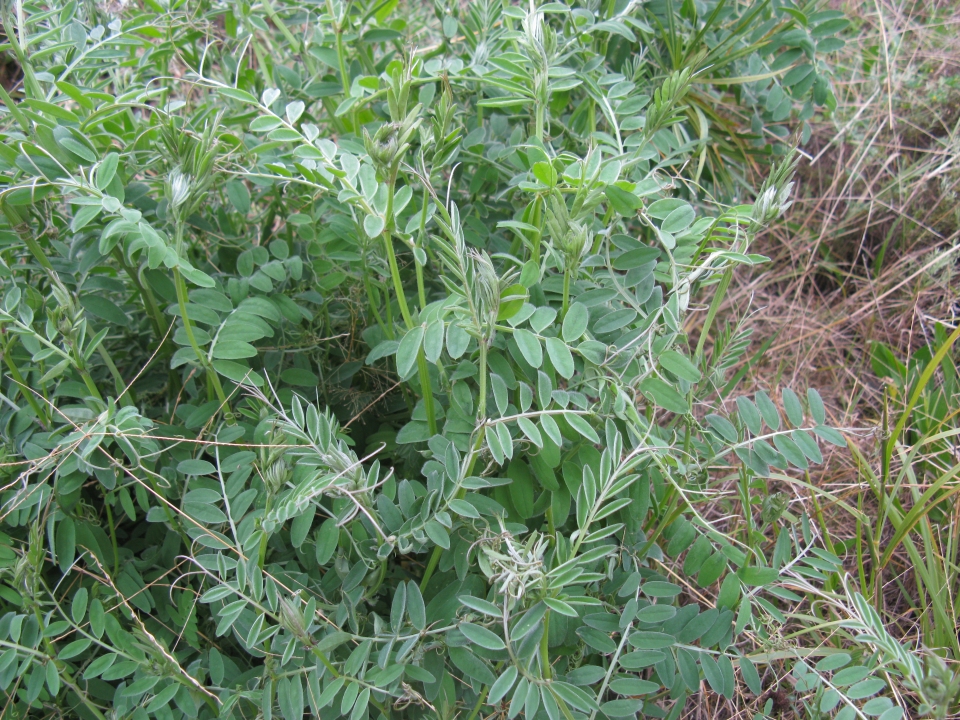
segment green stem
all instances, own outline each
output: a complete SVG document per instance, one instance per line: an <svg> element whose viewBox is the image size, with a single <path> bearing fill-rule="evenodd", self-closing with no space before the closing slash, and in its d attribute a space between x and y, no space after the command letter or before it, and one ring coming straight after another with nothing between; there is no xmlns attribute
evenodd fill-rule
<svg viewBox="0 0 960 720"><path fill-rule="evenodd" d="M401 313L408 331L415 326L407 304L392 241L392 229L394 225L393 210L396 170L393 170L387 183L387 207L385 215L385 227L382 235L387 255L393 283ZM425 356L422 347L418 351L417 357L418 373L429 429L432 435L437 434L438 430L433 394Z"/></svg>
<svg viewBox="0 0 960 720"><path fill-rule="evenodd" d="M46 428L49 424L50 418L43 412L41 407L34 397L21 373L10 355L10 348L13 342L13 337L11 337L4 347L2 352L4 361L6 364L14 381L19 388L20 392L34 411L42 426Z"/></svg>
<svg viewBox="0 0 960 720"><path fill-rule="evenodd" d="M551 611L548 609L544 615L543 620L543 634L540 643L540 660L542 677L547 680L552 679L552 668L550 664L548 650L549 652L549 624Z"/></svg>
<svg viewBox="0 0 960 720"><path fill-rule="evenodd" d="M731 267L726 270L717 287L700 335L694 357L696 363L702 356L703 349L711 327L725 296L728 287L732 279L733 269Z"/></svg>
<svg viewBox="0 0 960 720"><path fill-rule="evenodd" d="M745 544L752 549L755 550L753 539L753 519L749 488L749 478L745 468L741 465L739 471L740 479L739 488L741 497L741 501L745 524Z"/></svg>
<svg viewBox="0 0 960 720"><path fill-rule="evenodd" d="M24 133L28 135L31 133L31 127L29 121L17 105L11 98L4 88L0 87L0 99L20 125Z"/></svg>
<svg viewBox="0 0 960 720"><path fill-rule="evenodd" d="M28 230L27 232L18 232L18 234L39 264L48 272L56 274L54 268L38 243Z"/></svg>
<svg viewBox="0 0 960 720"><path fill-rule="evenodd" d="M99 353L114 380L118 400L123 407L130 407L135 405L133 398L131 397L132 393L127 387L109 353L101 342L98 348Z"/></svg>
<svg viewBox="0 0 960 720"><path fill-rule="evenodd" d="M539 99L535 104L535 136L540 143L543 143L545 118L545 106Z"/></svg>
<svg viewBox="0 0 960 720"><path fill-rule="evenodd" d="M461 478L470 476L476 463L485 436L486 426L485 420L486 408L487 343L486 338L481 338L480 345L479 395L477 418L479 428L477 439L472 448L470 461L465 472ZM421 592L424 591L435 570L443 550L438 544L432 552L420 583ZM455 499L462 499L467 491L461 486L455 494Z"/></svg>
<svg viewBox="0 0 960 720"><path fill-rule="evenodd" d="M534 207L533 218L533 223L539 230L533 239L532 258L539 266L540 258L540 247L543 230L542 225L542 206L543 202L538 198Z"/></svg>
<svg viewBox="0 0 960 720"><path fill-rule="evenodd" d="M82 363L75 355L74 361L78 371L88 391L90 392L91 396L100 401L103 402L103 398L91 376Z"/></svg>
<svg viewBox="0 0 960 720"><path fill-rule="evenodd" d="M147 311L157 336L158 342L162 340L167 330L167 325L161 312L151 289L142 283L136 270L127 263L122 251L119 247L115 247L112 254L137 289Z"/></svg>
<svg viewBox="0 0 960 720"><path fill-rule="evenodd" d="M490 689L490 686L484 686L484 687L475 705L467 719L468 720L475 720L486 699Z"/></svg>
<svg viewBox="0 0 960 720"><path fill-rule="evenodd" d="M374 315L376 322L388 339L394 339L393 328L385 325L381 315L376 305L374 298L370 281L365 268L363 276L363 282L367 297L369 306Z"/></svg>
<svg viewBox="0 0 960 720"><path fill-rule="evenodd" d="M423 269L419 262L415 259L415 264L416 276L418 291L418 298L421 310L425 307L427 303L426 301L424 281Z"/></svg>
<svg viewBox="0 0 960 720"><path fill-rule="evenodd" d="M338 23L335 30L336 38L336 48L339 70L345 100L349 96L350 90L350 80L346 68L343 44L343 27ZM360 131L357 110L355 105L351 112L352 124L352 130L356 135Z"/></svg>
<svg viewBox="0 0 960 720"><path fill-rule="evenodd" d="M612 206L607 209L602 222L602 226L606 228L610 227L614 211ZM598 254L604 238L605 234L601 232L597 236L592 247L592 254Z"/></svg>
<svg viewBox="0 0 960 720"><path fill-rule="evenodd" d="M486 338L481 338L479 349L479 359L480 363L479 370L479 393L477 418L480 423L485 423L486 416L487 356L488 349Z"/></svg>
<svg viewBox="0 0 960 720"><path fill-rule="evenodd" d="M423 250L423 244L425 236L425 229L428 198L427 188L424 186L422 207L420 215L419 232L417 242L417 247ZM414 263L415 261L416 276L418 291L418 296L421 310L426 307L427 302L426 298L424 281L423 268L415 256Z"/></svg>
<svg viewBox="0 0 960 720"><path fill-rule="evenodd" d="M560 320L562 321L567 313L569 305L570 275L570 269L565 266L563 280L563 289L562 306L560 316Z"/></svg>
<svg viewBox="0 0 960 720"><path fill-rule="evenodd" d="M258 550L258 566L262 572L264 568L268 541L268 535L261 527L261 537ZM271 501L271 497L267 497L263 518L270 512Z"/></svg>
<svg viewBox="0 0 960 720"><path fill-rule="evenodd" d="M187 310L187 288L179 269L175 267L173 271L178 304L185 332L188 340L199 361L206 370L208 381L212 386L224 412L227 422L231 425L235 423L225 394L216 371L210 364L205 354L201 349L195 338Z"/></svg>
<svg viewBox="0 0 960 720"><path fill-rule="evenodd" d="M431 435L438 435L438 427L434 402L433 391L430 379L429 369L422 346L418 351L417 361L418 367L418 372L424 403L424 407L427 418L428 425Z"/></svg>
<svg viewBox="0 0 960 720"><path fill-rule="evenodd" d="M114 555L113 574L116 579L119 573L119 555L115 524L111 504L106 501L104 504L109 525L112 548Z"/></svg>

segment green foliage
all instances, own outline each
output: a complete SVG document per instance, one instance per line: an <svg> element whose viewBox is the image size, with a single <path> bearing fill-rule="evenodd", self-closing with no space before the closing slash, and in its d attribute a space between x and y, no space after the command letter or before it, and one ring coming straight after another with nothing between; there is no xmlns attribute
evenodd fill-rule
<svg viewBox="0 0 960 720"><path fill-rule="evenodd" d="M206 2L143 9L28 3L3 16L6 36L25 73L22 97L5 97L1 248L4 476L1 552L0 687L18 714L59 712L86 718L339 717L474 717L500 710L511 718L675 717L701 685L733 700L739 673L751 688L757 676L743 632L784 620L776 592L797 517L769 493L770 468L804 470L821 460L819 439L841 443L816 392L782 391L782 409L764 392L723 405L736 380L727 376L750 340L724 328L710 353L711 324L735 268L765 262L750 247L757 233L789 207L795 161L775 139L831 99L823 55L844 23L838 14L776 3L552 3L528 8L488 2L437 8L436 22L411 16L395 2L265 3L259 6ZM701 511L718 476L739 476L741 521L726 535ZM721 204L702 188L725 193L755 155L774 167L752 204ZM693 310L713 295L698 337L689 338ZM735 114L754 117L753 135L735 132ZM425 51L410 50L424 33L438 42Z"/></svg>

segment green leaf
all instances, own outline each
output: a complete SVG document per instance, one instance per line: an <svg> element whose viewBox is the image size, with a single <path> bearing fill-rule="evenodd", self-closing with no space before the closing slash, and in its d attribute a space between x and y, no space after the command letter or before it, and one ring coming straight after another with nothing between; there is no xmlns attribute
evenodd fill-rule
<svg viewBox="0 0 960 720"><path fill-rule="evenodd" d="M693 222L695 218L695 213L693 209L690 205L685 203L670 212L663 220L661 224L662 231L673 234L678 234L690 226Z"/></svg>
<svg viewBox="0 0 960 720"><path fill-rule="evenodd" d="M112 301L105 297L97 295L85 295L80 297L80 303L84 309L96 317L103 319L118 325L125 326L129 324L130 320L128 316Z"/></svg>
<svg viewBox="0 0 960 720"><path fill-rule="evenodd" d="M668 351L661 354L659 358L659 362L664 368L678 377L693 383L699 382L701 378L701 373L689 358L676 351Z"/></svg>
<svg viewBox="0 0 960 720"><path fill-rule="evenodd" d="M180 462L177 466L178 472L190 476L196 476L213 474L216 470L215 466L206 460L198 459L188 459Z"/></svg>
<svg viewBox="0 0 960 720"><path fill-rule="evenodd" d="M661 581L651 581L643 584L640 590L649 597L659 598L666 597L674 597L683 591L679 586L673 583Z"/></svg>
<svg viewBox="0 0 960 720"><path fill-rule="evenodd" d="M550 360L557 372L563 377L568 380L573 377L575 369L573 357L566 343L556 338L549 337L545 339L545 343Z"/></svg>
<svg viewBox="0 0 960 720"><path fill-rule="evenodd" d="M744 681L752 693L758 696L762 694L763 690L760 677L753 662L748 657L741 657L739 662L740 666L741 675Z"/></svg>
<svg viewBox="0 0 960 720"><path fill-rule="evenodd" d="M807 398L810 412L815 424L822 425L825 423L825 408L822 398L816 390L812 388L808 388L807 393Z"/></svg>
<svg viewBox="0 0 960 720"><path fill-rule="evenodd" d="M737 398L738 412L742 421L753 435L760 435L762 432L762 418L756 405L748 397L742 396Z"/></svg>
<svg viewBox="0 0 960 720"><path fill-rule="evenodd" d="M626 271L649 264L657 260L660 254L659 248L651 247L642 247L625 252L618 256L613 262L614 269Z"/></svg>
<svg viewBox="0 0 960 720"><path fill-rule="evenodd" d="M316 547L316 560L318 564L322 566L327 564L331 559L339 541L339 529L334 518L329 518L323 522L317 534Z"/></svg>
<svg viewBox="0 0 960 720"><path fill-rule="evenodd" d="M405 377L409 376L416 362L418 353L424 336L424 326L418 326L409 330L403 337L397 350L396 360L398 373L401 377Z"/></svg>
<svg viewBox="0 0 960 720"><path fill-rule="evenodd" d="M565 413L564 418L570 425L577 432L592 443L596 444L600 444L600 439L596 432L583 416L573 413Z"/></svg>
<svg viewBox="0 0 960 720"><path fill-rule="evenodd" d="M448 532L440 523L435 520L429 520L424 526L424 530L428 537L437 545L448 550L450 547L450 538Z"/></svg>
<svg viewBox="0 0 960 720"><path fill-rule="evenodd" d="M723 553L718 551L705 560L697 575L697 584L701 587L708 587L714 584L726 570L728 561L726 557Z"/></svg>
<svg viewBox="0 0 960 720"><path fill-rule="evenodd" d="M780 429L780 415L775 405L769 397L764 391L758 391L755 395L755 400L763 419L771 430L776 431Z"/></svg>
<svg viewBox="0 0 960 720"><path fill-rule="evenodd" d="M89 163L97 162L99 158L95 152L85 144L70 136L59 137L57 142L65 149Z"/></svg>
<svg viewBox="0 0 960 720"><path fill-rule="evenodd" d="M794 442L808 459L815 464L819 464L823 462L823 457L815 440L803 430L795 430L791 436Z"/></svg>
<svg viewBox="0 0 960 720"><path fill-rule="evenodd" d="M479 646L491 650L502 650L506 647L502 639L489 630L481 626L470 623L461 623L458 627L467 639Z"/></svg>
<svg viewBox="0 0 960 720"><path fill-rule="evenodd" d="M363 224L364 230L369 238L373 239L378 237L383 232L385 225L384 219L378 215L367 215L364 219Z"/></svg>
<svg viewBox="0 0 960 720"><path fill-rule="evenodd" d="M611 682L609 686L611 690L621 695L634 696L655 693L662 687L657 683L635 678L621 678Z"/></svg>
<svg viewBox="0 0 960 720"><path fill-rule="evenodd" d="M514 333L514 338L521 353L528 364L535 368L539 368L542 364L543 360L542 349L539 341L535 335L529 331L524 329L517 329Z"/></svg>
<svg viewBox="0 0 960 720"><path fill-rule="evenodd" d="M633 718L643 708L643 701L632 699L618 699L603 703L599 709L607 716L612 718L629 717Z"/></svg>
<svg viewBox="0 0 960 720"><path fill-rule="evenodd" d="M835 429L824 425L813 428L815 433L824 440L836 446L846 448L847 444L842 434Z"/></svg>
<svg viewBox="0 0 960 720"><path fill-rule="evenodd" d="M458 599L462 604L469 608L495 618L502 618L502 610L496 605L485 600L468 595L461 595Z"/></svg>
<svg viewBox="0 0 960 720"><path fill-rule="evenodd" d="M705 678L715 693L722 694L724 687L723 676L717 663L712 656L704 653L700 653L699 658L699 662Z"/></svg>
<svg viewBox="0 0 960 720"><path fill-rule="evenodd" d="M614 210L623 216L628 217L636 215L636 212L642 207L642 203L641 199L632 193L614 185L609 185L604 191L607 198Z"/></svg>
<svg viewBox="0 0 960 720"><path fill-rule="evenodd" d="M613 332L628 325L633 322L637 315L636 311L629 308L619 310L615 310L601 317L594 326L594 332L599 335Z"/></svg>
<svg viewBox="0 0 960 720"><path fill-rule="evenodd" d="M533 516L534 500L534 482L532 473L526 463L519 459L514 459L509 464L506 475L512 480L509 487L510 497L517 512L522 519L527 519Z"/></svg>
<svg viewBox="0 0 960 720"><path fill-rule="evenodd" d="M589 320L589 312L585 306L578 302L575 302L568 308L567 313L563 320L562 327L562 334L563 340L569 343L579 339L586 330Z"/></svg>
<svg viewBox="0 0 960 720"><path fill-rule="evenodd" d="M848 698L855 700L863 699L871 696L882 690L886 687L886 683L883 679L877 678L868 678L846 689L845 693Z"/></svg>
<svg viewBox="0 0 960 720"><path fill-rule="evenodd" d="M617 646L608 635L594 628L581 626L575 631L587 645L602 653L610 654L616 651Z"/></svg>
<svg viewBox="0 0 960 720"><path fill-rule="evenodd" d="M557 174L551 163L542 161L534 164L532 170L533 175L542 183L548 187L553 187L557 182Z"/></svg>
<svg viewBox="0 0 960 720"><path fill-rule="evenodd" d="M462 517L473 519L478 519L480 516L476 508L470 503L464 500L456 499L449 500L449 508Z"/></svg>
<svg viewBox="0 0 960 720"><path fill-rule="evenodd" d="M503 699L512 688L516 680L518 673L516 666L511 664L506 669L496 680L490 689L487 700L488 704L495 706Z"/></svg>
<svg viewBox="0 0 960 720"><path fill-rule="evenodd" d="M491 685L495 683L496 678L487 665L468 649L461 647L456 647L450 646L447 651L451 661L465 676L477 680L486 685Z"/></svg>
<svg viewBox="0 0 960 720"><path fill-rule="evenodd" d="M515 284L508 287L501 292L501 299L497 319L501 321L508 320L521 310L528 296L527 288L521 284Z"/></svg>
<svg viewBox="0 0 960 720"><path fill-rule="evenodd" d="M773 435L773 441L775 446L792 465L801 469L806 469L810 466L806 458L798 446L789 436L782 434Z"/></svg>
<svg viewBox="0 0 960 720"><path fill-rule="evenodd" d="M119 155L115 152L109 152L103 159L97 167L96 176L96 185L98 190L105 191L116 175L119 164Z"/></svg>
<svg viewBox="0 0 960 720"><path fill-rule="evenodd" d="M661 632L643 631L635 631L629 635L630 644L634 647L640 649L660 649L672 646L677 642L677 638L673 635Z"/></svg>
<svg viewBox="0 0 960 720"><path fill-rule="evenodd" d="M705 418L706 421L723 439L732 444L738 442L738 434L736 428L728 419L716 414L708 414Z"/></svg>
<svg viewBox="0 0 960 720"><path fill-rule="evenodd" d="M352 637L349 633L341 631L334 631L322 637L316 644L316 649L320 652L328 653L331 652L345 643L350 641Z"/></svg>
<svg viewBox="0 0 960 720"><path fill-rule="evenodd" d="M437 364L443 349L444 333L444 324L440 321L435 321L428 324L425 331L423 339L423 347L425 356L429 363Z"/></svg>
<svg viewBox="0 0 960 720"><path fill-rule="evenodd" d="M749 586L760 587L772 584L779 579L779 573L775 568L752 566L740 568L737 574L744 584Z"/></svg>
<svg viewBox="0 0 960 720"><path fill-rule="evenodd" d="M828 672L837 670L847 665L851 662L851 656L846 653L838 652L826 656L816 664L816 669L821 672Z"/></svg>
<svg viewBox="0 0 960 720"><path fill-rule="evenodd" d="M422 631L426 626L426 612L424 602L419 588L413 581L407 582L407 612L412 625L418 630Z"/></svg>
<svg viewBox="0 0 960 720"><path fill-rule="evenodd" d="M686 400L674 387L657 377L650 376L643 380L639 386L640 391L657 406L678 414L686 414L691 412Z"/></svg>
<svg viewBox="0 0 960 720"><path fill-rule="evenodd" d="M640 609L637 613L636 618L642 622L654 624L668 620L676 615L676 608L671 605L651 605Z"/></svg>
<svg viewBox="0 0 960 720"><path fill-rule="evenodd" d="M782 392L782 398L785 412L791 425L798 427L802 425L803 421L803 410L799 398L795 392L789 388L785 388Z"/></svg>
<svg viewBox="0 0 960 720"><path fill-rule="evenodd" d="M245 184L239 180L232 180L225 185L228 198L233 206L240 214L245 216L250 212L251 202L250 194Z"/></svg>

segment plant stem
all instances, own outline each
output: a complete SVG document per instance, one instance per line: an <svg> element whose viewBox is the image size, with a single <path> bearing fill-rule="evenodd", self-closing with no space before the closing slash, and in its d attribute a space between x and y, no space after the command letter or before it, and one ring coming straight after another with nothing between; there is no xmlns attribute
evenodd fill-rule
<svg viewBox="0 0 960 720"><path fill-rule="evenodd" d="M114 380L118 401L122 406L129 407L135 405L132 395L132 391L127 388L118 370L109 353L101 342L97 349L112 376Z"/></svg>
<svg viewBox="0 0 960 720"><path fill-rule="evenodd" d="M545 118L545 107L542 101L538 100L535 103L535 136L540 143L543 143Z"/></svg>
<svg viewBox="0 0 960 720"><path fill-rule="evenodd" d="M535 202L533 214L533 224L539 229L533 240L532 254L532 258L539 266L540 258L540 247L542 236L542 201L538 198Z"/></svg>
<svg viewBox="0 0 960 720"><path fill-rule="evenodd" d="M480 394L478 403L477 422L479 426L477 439L472 448L470 460L460 479L469 476L472 472L485 436L486 426L485 420L486 408L487 343L485 338L480 338L480 357L479 386ZM442 553L442 548L437 544L432 552L420 583L421 593L425 589L434 572ZM462 499L466 492L466 488L460 487L455 495L455 499Z"/></svg>
<svg viewBox="0 0 960 720"><path fill-rule="evenodd" d="M366 271L366 267L364 267L363 278L363 282L368 301L369 306L374 315L376 322L388 339L394 339L393 328L384 324L384 322L375 302L372 289L369 278ZM327 322L328 329L331 323Z"/></svg>
<svg viewBox="0 0 960 720"><path fill-rule="evenodd" d="M565 266L563 280L563 287L562 306L560 316L561 323L567 313L569 305L570 275L570 269Z"/></svg>
<svg viewBox="0 0 960 720"><path fill-rule="evenodd" d="M136 270L128 264L122 252L119 247L115 247L112 254L137 289L140 295L157 335L158 342L162 340L167 330L167 324L164 319L151 289L142 283Z"/></svg>
<svg viewBox="0 0 960 720"><path fill-rule="evenodd" d="M112 548L114 555L113 573L115 578L118 576L119 570L119 555L115 524L111 504L106 501L104 504L109 525Z"/></svg>
<svg viewBox="0 0 960 720"><path fill-rule="evenodd" d="M475 705L467 719L468 720L475 720L486 699L490 689L490 686L484 686L484 687Z"/></svg>
<svg viewBox="0 0 960 720"><path fill-rule="evenodd" d="M542 677L547 680L552 679L552 668L549 659L549 624L551 611L548 609L545 613L543 619L543 634L540 643L540 660Z"/></svg>
<svg viewBox="0 0 960 720"><path fill-rule="evenodd" d="M732 279L733 270L730 266L725 272L717 287L701 331L694 357L694 362L698 362L702 355L703 349L711 327L714 320L724 299L728 287Z"/></svg>
<svg viewBox="0 0 960 720"><path fill-rule="evenodd" d="M91 376L79 358L77 358L75 353L74 363L75 362L77 369L87 389L93 398L103 402L103 398Z"/></svg>
<svg viewBox="0 0 960 720"><path fill-rule="evenodd" d="M391 173L387 183L387 205L384 231L382 235L390 269L395 292L397 296L399 307L408 331L415 326L407 304L392 241L392 230L394 226L393 210L396 173L395 168ZM417 359L418 373L428 425L431 435L438 434L438 429L433 394L427 363L422 346L418 350Z"/></svg>
<svg viewBox="0 0 960 720"><path fill-rule="evenodd" d="M425 234L425 228L427 211L427 207L429 196L426 187L424 187L422 205L420 216L418 240L417 241L417 246L423 249ZM426 299L423 274L423 270L419 263L415 257L416 273L418 288L418 294L421 310L426 307Z"/></svg>
<svg viewBox="0 0 960 720"><path fill-rule="evenodd" d="M44 414L41 407L34 397L20 371L10 355L10 348L15 338L11 336L10 340L6 344L3 349L2 353L4 361L8 368L13 379L23 396L34 411L42 426L46 428L49 424L50 418Z"/></svg>
<svg viewBox="0 0 960 720"><path fill-rule="evenodd" d="M213 387L215 393L224 411L228 424L233 425L235 421L230 410L229 404L215 369L211 366L205 354L201 349L195 338L187 310L187 288L179 269L175 267L173 271L178 304L185 332L188 340L199 361L205 368L209 384Z"/></svg>

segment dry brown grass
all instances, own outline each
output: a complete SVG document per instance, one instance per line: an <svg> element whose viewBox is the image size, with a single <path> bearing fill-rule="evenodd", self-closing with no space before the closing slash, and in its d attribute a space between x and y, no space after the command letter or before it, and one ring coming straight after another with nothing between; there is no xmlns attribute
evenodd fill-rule
<svg viewBox="0 0 960 720"><path fill-rule="evenodd" d="M762 273L744 273L734 280L722 312L729 322L761 307L749 322L754 331L754 348L771 336L776 337L759 365L751 369L740 390L788 384L799 390L808 385L819 389L838 427L874 427L881 415L884 385L872 372L869 351L872 342L883 342L902 357L931 340L935 322L955 323L957 294L954 272L960 250L960 206L957 189L960 178L960 45L952 40L960 25L960 4L879 0L872 2L846 2L839 6L860 26L851 35L835 66L838 108L833 117L817 119L798 173L799 196L784 222L761 237L757 250L772 258ZM819 482L857 481L854 467L837 452L817 478Z"/></svg>
<svg viewBox="0 0 960 720"><path fill-rule="evenodd" d="M734 323L750 314L747 324L754 332L750 354L772 336L771 345L759 363L752 367L734 394L790 386L799 391L810 385L821 392L833 425L865 430L850 436L869 460L877 459L875 433L882 421L886 386L871 368L870 345L883 342L902 358L932 341L936 323L955 326L960 303L957 263L960 258L960 63L960 3L895 0L852 0L833 4L855 22L835 65L838 108L832 117L816 119L799 171L797 198L785 221L765 234L755 249L772 259L762 272L744 272L734 279L718 320ZM883 600L890 632L909 641L917 638L912 566L905 554L892 562ZM871 502L851 454L833 447L810 481L871 513ZM743 694L734 708L708 692L689 704L684 717L753 717L766 699ZM834 542L856 538L854 517L839 508L825 506L825 531ZM794 503L814 515L814 506L807 492L793 487ZM789 687L789 677L769 677L767 687ZM773 716L796 717L792 701Z"/></svg>

